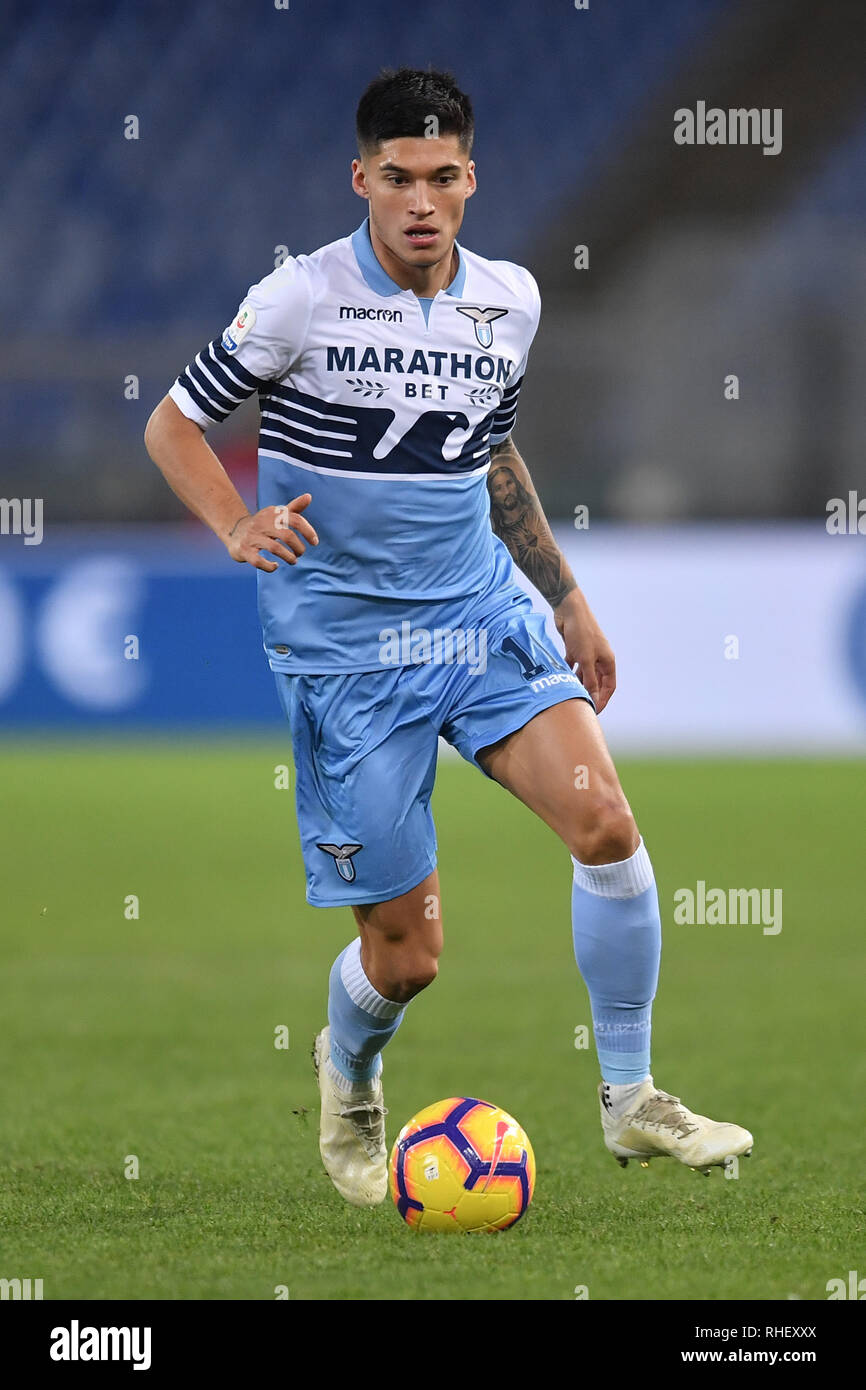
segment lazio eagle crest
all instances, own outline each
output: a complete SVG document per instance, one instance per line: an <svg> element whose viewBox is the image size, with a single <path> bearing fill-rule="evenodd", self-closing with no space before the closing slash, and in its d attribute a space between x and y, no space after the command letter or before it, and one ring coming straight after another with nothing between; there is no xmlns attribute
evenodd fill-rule
<svg viewBox="0 0 866 1390"><path fill-rule="evenodd" d="M476 339L482 348L489 349L493 343L493 330L492 325L494 321L508 313L507 309L489 307L469 306L457 306L458 312L473 320Z"/></svg>
<svg viewBox="0 0 866 1390"><path fill-rule="evenodd" d="M364 846L356 843L340 845L328 843L318 843L316 847L333 856L337 870L342 878L349 883L355 879L355 868L351 858Z"/></svg>

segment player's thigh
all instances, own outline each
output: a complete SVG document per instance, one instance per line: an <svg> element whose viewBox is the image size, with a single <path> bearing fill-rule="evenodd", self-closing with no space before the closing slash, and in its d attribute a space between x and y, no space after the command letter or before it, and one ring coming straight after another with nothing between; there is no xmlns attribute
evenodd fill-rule
<svg viewBox="0 0 866 1390"><path fill-rule="evenodd" d="M603 810L626 804L588 692L549 639L541 614L532 612L529 601L522 596L510 609L485 622L485 667L458 677L442 732L464 757L525 802L567 839L567 828L602 814Z"/></svg>
<svg viewBox="0 0 866 1390"><path fill-rule="evenodd" d="M629 856L639 841L588 692L549 639L542 617L524 600L484 623L486 659L483 668L458 677L442 733L467 759L522 800L559 834L573 855L585 862L611 862Z"/></svg>
<svg viewBox="0 0 866 1390"><path fill-rule="evenodd" d="M574 856L588 863L629 857L638 847L639 835L595 713L588 701L572 699L556 704L531 718L527 723L498 742L478 751L477 760L487 773L527 805L564 840Z"/></svg>

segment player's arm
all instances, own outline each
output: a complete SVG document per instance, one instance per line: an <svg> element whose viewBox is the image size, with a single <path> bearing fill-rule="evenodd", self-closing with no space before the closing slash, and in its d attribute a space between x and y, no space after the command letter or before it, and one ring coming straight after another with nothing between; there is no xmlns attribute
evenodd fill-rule
<svg viewBox="0 0 866 1390"><path fill-rule="evenodd" d="M305 494L280 507L269 507L251 515L206 439L203 427L183 414L168 394L152 413L145 431L145 444L151 458L181 501L220 538L234 560L268 572L278 569L277 561L265 559L261 552L268 552L293 565L306 548L301 535L312 544L319 543L314 529L301 513L309 504L312 495Z"/></svg>
<svg viewBox="0 0 866 1390"><path fill-rule="evenodd" d="M510 436L492 446L488 485L491 497L491 523L494 531L503 541L517 564L552 607L557 628L563 638L568 664L574 668L600 713L614 692L616 681L614 655L554 538L526 465Z"/></svg>

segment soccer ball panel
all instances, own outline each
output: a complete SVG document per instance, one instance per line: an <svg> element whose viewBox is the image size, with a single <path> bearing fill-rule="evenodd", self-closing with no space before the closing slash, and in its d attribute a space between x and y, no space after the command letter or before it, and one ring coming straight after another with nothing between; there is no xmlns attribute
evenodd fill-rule
<svg viewBox="0 0 866 1390"><path fill-rule="evenodd" d="M484 1159L496 1162L519 1162L528 1143L525 1133L513 1117L501 1110L492 1111L478 1108L468 1112L458 1126L471 1142L473 1147Z"/></svg>
<svg viewBox="0 0 866 1390"><path fill-rule="evenodd" d="M404 1172L407 1189L411 1195L419 1196L426 1210L446 1211L454 1206L464 1192L464 1184L471 1174L471 1168L445 1135L439 1135L431 1139L425 1139L405 1151Z"/></svg>

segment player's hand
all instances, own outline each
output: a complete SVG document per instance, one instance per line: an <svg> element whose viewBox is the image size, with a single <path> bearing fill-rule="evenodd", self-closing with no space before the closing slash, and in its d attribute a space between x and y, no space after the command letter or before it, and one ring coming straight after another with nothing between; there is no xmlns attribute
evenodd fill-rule
<svg viewBox="0 0 866 1390"><path fill-rule="evenodd" d="M554 611L555 624L565 644L567 663L575 672L594 701L598 714L604 709L616 687L616 671L614 654L579 589L573 589Z"/></svg>
<svg viewBox="0 0 866 1390"><path fill-rule="evenodd" d="M312 500L311 494L305 493L284 505L267 507L241 518L232 529L225 543L231 557L239 563L248 563L261 571L272 572L279 568L276 561L265 558L265 551L293 566L306 549L302 536L312 545L318 545L318 536L310 523L302 514Z"/></svg>

